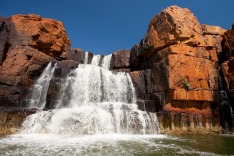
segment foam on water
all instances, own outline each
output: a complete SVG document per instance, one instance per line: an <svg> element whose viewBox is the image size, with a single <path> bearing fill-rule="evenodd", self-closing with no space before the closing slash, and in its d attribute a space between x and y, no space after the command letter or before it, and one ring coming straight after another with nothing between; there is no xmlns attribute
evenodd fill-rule
<svg viewBox="0 0 234 156"><path fill-rule="evenodd" d="M47 133L64 135L65 134L74 134L78 135L95 134L157 134L159 129L157 118L155 113L149 113L144 111L140 111L137 107L136 102L135 90L130 77L128 73L114 73L109 70L112 55L108 55L101 59L101 55L93 56L92 64L80 64L78 68L69 73L60 90L60 98L56 106L57 109L46 111L41 111L27 117L23 125L22 133ZM85 52L85 60L87 60L87 56Z"/></svg>
<svg viewBox="0 0 234 156"><path fill-rule="evenodd" d="M179 155L217 155L214 153L197 150L192 147L185 146L180 144L177 144L172 140L179 139L174 137L162 135L139 135L107 134L92 135L70 136L65 135L43 134L17 134L9 137L0 139L0 155L109 155L113 156L118 155Z"/></svg>

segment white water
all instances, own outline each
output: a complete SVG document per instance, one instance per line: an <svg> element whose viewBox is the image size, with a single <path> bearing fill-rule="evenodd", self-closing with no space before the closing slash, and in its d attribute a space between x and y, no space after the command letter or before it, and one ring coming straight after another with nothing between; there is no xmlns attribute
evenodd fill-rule
<svg viewBox="0 0 234 156"><path fill-rule="evenodd" d="M100 63L101 57L101 55L97 55L93 56L93 58L91 64L95 66L100 66L101 61Z"/></svg>
<svg viewBox="0 0 234 156"><path fill-rule="evenodd" d="M232 142L225 142L225 136L220 139L214 139L207 141L207 136L197 136L199 139L181 138L162 135L124 135L118 134L93 135L71 136L63 135L41 134L17 134L4 138L0 138L0 155L7 155L11 156L18 155L43 156L41 155L51 156L55 155L56 156L80 155L85 156L101 156L105 155L110 156L116 156L125 155L129 156L144 155L157 155L161 156L170 155L182 155L180 156L188 155L195 156L206 155L204 156L233 155Z"/></svg>
<svg viewBox="0 0 234 156"><path fill-rule="evenodd" d="M149 113L138 110L136 103L135 91L130 76L126 73L113 73L109 70L111 58L111 55L104 57L101 63L101 55L93 56L92 64L80 64L78 68L71 72L67 77L61 88L60 95L61 98L57 105L57 109L39 112L28 117L23 124L23 133L40 133L63 134L75 134L79 135L90 134L156 134L158 131L158 123L156 115L153 113ZM64 104L62 100L68 97L71 97Z"/></svg>
<svg viewBox="0 0 234 156"><path fill-rule="evenodd" d="M54 71L56 67L56 65L53 65L52 67L52 63L49 63L42 73L38 80L36 81L35 85L31 88L32 92L27 99L28 104L28 108L33 108L42 109L44 108L46 103L46 98L48 89L50 82L50 81L54 73Z"/></svg>
<svg viewBox="0 0 234 156"><path fill-rule="evenodd" d="M101 66L105 69L110 69L110 64L112 56L112 54L108 55L103 58L102 65Z"/></svg>
<svg viewBox="0 0 234 156"><path fill-rule="evenodd" d="M93 56L93 58L91 64L94 66L99 66L105 69L109 70L110 68L110 64L112 56L112 54L104 56L100 55L97 55ZM86 62L85 64L87 64Z"/></svg>
<svg viewBox="0 0 234 156"><path fill-rule="evenodd" d="M84 60L84 64L88 64L88 60L89 56L88 58L89 53L87 52L85 52Z"/></svg>

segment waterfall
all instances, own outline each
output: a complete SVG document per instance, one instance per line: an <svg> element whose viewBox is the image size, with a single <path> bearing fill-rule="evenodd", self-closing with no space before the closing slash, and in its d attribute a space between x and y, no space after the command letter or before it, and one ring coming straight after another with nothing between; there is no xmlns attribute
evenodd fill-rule
<svg viewBox="0 0 234 156"><path fill-rule="evenodd" d="M128 73L114 73L109 70L110 66L111 54L102 58L101 54L93 57L91 64L79 64L78 68L69 73L62 87L61 87L63 91L60 91L61 100L57 105L57 109L46 111L40 111L26 118L25 122L23 124L23 129L22 133L42 133L82 135L99 134L154 134L158 133L158 122L155 113L148 113L144 111L140 111L137 107L136 102L135 90L130 77ZM70 97L70 100L66 100L62 100L67 97Z"/></svg>
<svg viewBox="0 0 234 156"><path fill-rule="evenodd" d="M222 70L221 66L218 70L219 71L219 75L218 80L220 90L219 101L220 99L219 109L219 113L221 121L221 124L223 129L223 133L231 133L233 132L234 124L234 116L232 108L228 100L228 97L226 91L224 89L223 82L221 74Z"/></svg>
<svg viewBox="0 0 234 156"><path fill-rule="evenodd" d="M52 63L49 63L42 73L38 80L36 82L30 90L31 92L31 94L29 94L26 100L28 103L28 108L32 108L43 109L45 107L47 94L48 89L50 82L51 79L54 73L54 72L56 65L52 65Z"/></svg>
<svg viewBox="0 0 234 156"><path fill-rule="evenodd" d="M93 56L93 58L91 64L95 66L100 66L101 55L97 55Z"/></svg>
<svg viewBox="0 0 234 156"><path fill-rule="evenodd" d="M102 65L101 66L106 69L110 69L110 64L112 56L112 54L108 55L103 58Z"/></svg>
<svg viewBox="0 0 234 156"><path fill-rule="evenodd" d="M87 52L85 52L84 60L84 64L88 64L88 59L89 53Z"/></svg>

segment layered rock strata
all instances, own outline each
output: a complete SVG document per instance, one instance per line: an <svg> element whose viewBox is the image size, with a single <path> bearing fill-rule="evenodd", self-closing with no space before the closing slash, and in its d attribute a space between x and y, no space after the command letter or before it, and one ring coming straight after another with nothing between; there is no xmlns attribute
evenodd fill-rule
<svg viewBox="0 0 234 156"><path fill-rule="evenodd" d="M134 83L137 89L138 101L139 105L149 111L158 112L162 111L182 113L197 113L206 116L210 116L210 120L213 120L212 115L217 113L219 109L216 109L220 102L220 83L219 67L218 56L222 51L221 41L222 41L225 30L216 26L201 25L190 10L181 8L176 6L172 6L167 8L157 15L150 21L146 35L139 45L135 45L132 49L130 58L131 75Z"/></svg>

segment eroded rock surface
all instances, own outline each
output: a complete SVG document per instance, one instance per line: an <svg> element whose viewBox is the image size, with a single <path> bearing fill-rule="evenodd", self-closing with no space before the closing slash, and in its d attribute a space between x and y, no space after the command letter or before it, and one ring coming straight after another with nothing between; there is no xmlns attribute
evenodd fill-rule
<svg viewBox="0 0 234 156"><path fill-rule="evenodd" d="M234 24L233 24L231 29L225 32L224 34L223 49L222 58L221 58L223 63L222 64L222 68L224 72L225 79L227 84L227 88L230 94L232 101L233 104L234 100Z"/></svg>
<svg viewBox="0 0 234 156"><path fill-rule="evenodd" d="M180 112L185 109L187 113L210 114L211 117L212 111L211 106L216 108L215 112L220 101L219 97L220 87L219 63L218 56L222 51L222 47L221 43L225 30L217 26L201 25L191 11L185 8L181 8L176 6L172 6L167 8L153 18L148 25L148 30L143 40L132 48L130 56L130 66L132 71L130 74L138 91L138 98L142 99L149 98L151 104L149 109L152 111L159 111ZM150 76L150 81L146 80L142 73L148 72L146 71L151 71ZM146 92L146 88L150 88ZM153 104L154 109L151 108Z"/></svg>
<svg viewBox="0 0 234 156"><path fill-rule="evenodd" d="M56 62L59 60L63 59L62 55L65 55L70 48L70 41L67 36L62 22L55 20L44 18L37 15L30 14L28 15L16 15L6 18L0 18L1 25L0 26L0 91L0 106L4 105L9 106L14 106L19 107L20 97L23 96L24 92L23 90L27 89L38 77L49 62Z"/></svg>

